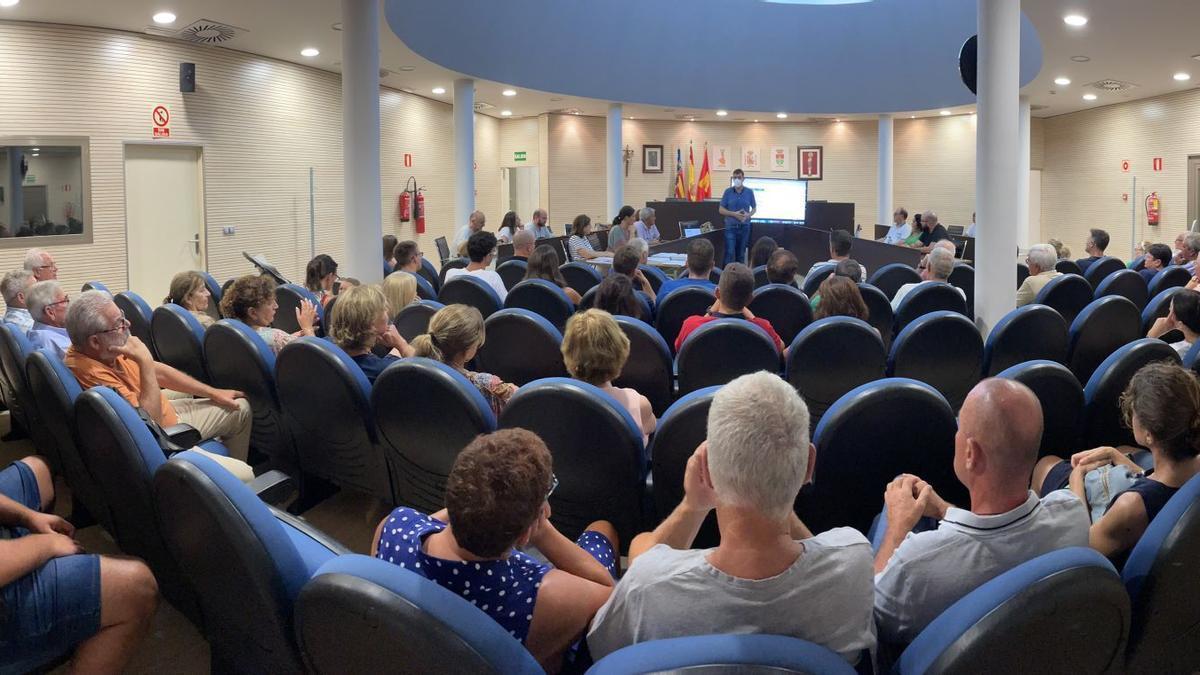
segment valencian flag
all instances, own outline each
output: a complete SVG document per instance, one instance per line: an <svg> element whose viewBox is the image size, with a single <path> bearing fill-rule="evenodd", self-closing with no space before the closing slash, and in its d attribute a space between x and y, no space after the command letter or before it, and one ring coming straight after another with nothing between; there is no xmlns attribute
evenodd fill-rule
<svg viewBox="0 0 1200 675"><path fill-rule="evenodd" d="M674 196L677 198L686 199L690 198L685 180L684 173L681 148L677 148L676 179Z"/></svg>
<svg viewBox="0 0 1200 675"><path fill-rule="evenodd" d="M699 176L696 192L695 201L702 201L712 197L711 188L711 179L710 174L707 143L705 143L702 165Z"/></svg>
<svg viewBox="0 0 1200 675"><path fill-rule="evenodd" d="M698 200L697 193L696 176L695 172L694 153L690 140L689 142L689 156L687 170L687 196L690 201L694 201Z"/></svg>

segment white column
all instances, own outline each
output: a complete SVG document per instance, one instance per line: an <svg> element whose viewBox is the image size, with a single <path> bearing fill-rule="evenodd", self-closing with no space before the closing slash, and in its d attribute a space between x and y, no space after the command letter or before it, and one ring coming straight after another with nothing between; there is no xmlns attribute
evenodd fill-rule
<svg viewBox="0 0 1200 675"><path fill-rule="evenodd" d="M1022 95L1019 99L1018 134L1018 155L1016 198L1017 243L1023 250L1036 242L1032 238L1040 238L1040 233L1030 233L1030 212L1030 163L1031 141L1030 137L1031 105L1028 97Z"/></svg>
<svg viewBox="0 0 1200 675"><path fill-rule="evenodd" d="M1012 216L1017 187L1019 157L1018 143L1020 0L978 0L978 95L976 173L977 233L975 288L975 309L977 323L985 335L1005 314L1014 309L1016 290L1017 228Z"/></svg>
<svg viewBox="0 0 1200 675"><path fill-rule="evenodd" d="M875 224L888 225L892 224L892 214L894 210L893 197L893 139L894 124L892 116L888 114L879 115L877 181L878 185L877 200L877 215ZM867 235L870 239L875 237L873 231Z"/></svg>
<svg viewBox="0 0 1200 675"><path fill-rule="evenodd" d="M8 146L7 153L8 184L5 188L8 195L8 225L10 229L10 236L15 236L24 221L23 204L23 178L20 171L21 161L24 149L19 146Z"/></svg>
<svg viewBox="0 0 1200 675"><path fill-rule="evenodd" d="M623 163L622 120L622 105L618 103L611 103L608 108L606 131L607 201L606 223L615 217L624 204L622 167Z"/></svg>
<svg viewBox="0 0 1200 675"><path fill-rule="evenodd" d="M459 79L454 81L453 90L454 103L453 110L454 134L455 206L453 231L457 232L463 226L467 224L469 216L475 209L474 140L474 83L472 79Z"/></svg>
<svg viewBox="0 0 1200 675"><path fill-rule="evenodd" d="M339 270L346 276L354 276L366 283L376 283L382 280L382 262L379 248L382 232L382 201L380 155L379 62L379 4L377 0L342 0L342 104L344 183L344 251Z"/></svg>

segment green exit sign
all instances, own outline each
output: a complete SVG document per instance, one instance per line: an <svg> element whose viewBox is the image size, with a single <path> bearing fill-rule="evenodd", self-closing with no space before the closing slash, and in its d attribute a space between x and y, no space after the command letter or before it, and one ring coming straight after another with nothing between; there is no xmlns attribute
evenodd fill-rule
<svg viewBox="0 0 1200 675"><path fill-rule="evenodd" d="M514 151L514 161L523 162L527 160L526 153L525 151Z"/></svg>

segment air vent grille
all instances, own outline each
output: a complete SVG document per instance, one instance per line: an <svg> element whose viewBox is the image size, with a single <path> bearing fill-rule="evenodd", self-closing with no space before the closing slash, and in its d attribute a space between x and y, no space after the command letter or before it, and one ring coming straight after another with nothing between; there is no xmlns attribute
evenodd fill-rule
<svg viewBox="0 0 1200 675"><path fill-rule="evenodd" d="M496 106L485 101L476 101L473 107L475 111L482 111L492 109Z"/></svg>
<svg viewBox="0 0 1200 675"><path fill-rule="evenodd" d="M1093 88L1101 91L1110 92L1114 92L1127 91L1137 87L1138 85L1131 83L1110 78L1101 80L1085 85L1085 87Z"/></svg>
<svg viewBox="0 0 1200 675"><path fill-rule="evenodd" d="M230 41L247 30L220 22L202 19L178 31L177 37L185 41L204 44L220 44Z"/></svg>
<svg viewBox="0 0 1200 675"><path fill-rule="evenodd" d="M579 115L582 111L578 108L572 107L567 108L563 108L552 111L552 112L560 114L566 114Z"/></svg>

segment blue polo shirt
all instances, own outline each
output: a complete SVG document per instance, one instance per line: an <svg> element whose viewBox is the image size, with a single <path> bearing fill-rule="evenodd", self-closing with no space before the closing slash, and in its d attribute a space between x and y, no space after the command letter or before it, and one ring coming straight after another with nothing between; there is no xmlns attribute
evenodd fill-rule
<svg viewBox="0 0 1200 675"><path fill-rule="evenodd" d="M756 208L756 203L753 190L743 187L740 193L731 186L725 190L721 199L720 206L726 210L735 212L745 210L748 212L752 209ZM730 216L725 216L725 227L731 227L743 224L737 218Z"/></svg>
<svg viewBox="0 0 1200 675"><path fill-rule="evenodd" d="M659 305L668 294L677 289L689 286L695 286L712 291L716 288L716 284L708 280L684 278L668 280L662 284L656 296L655 305Z"/></svg>

